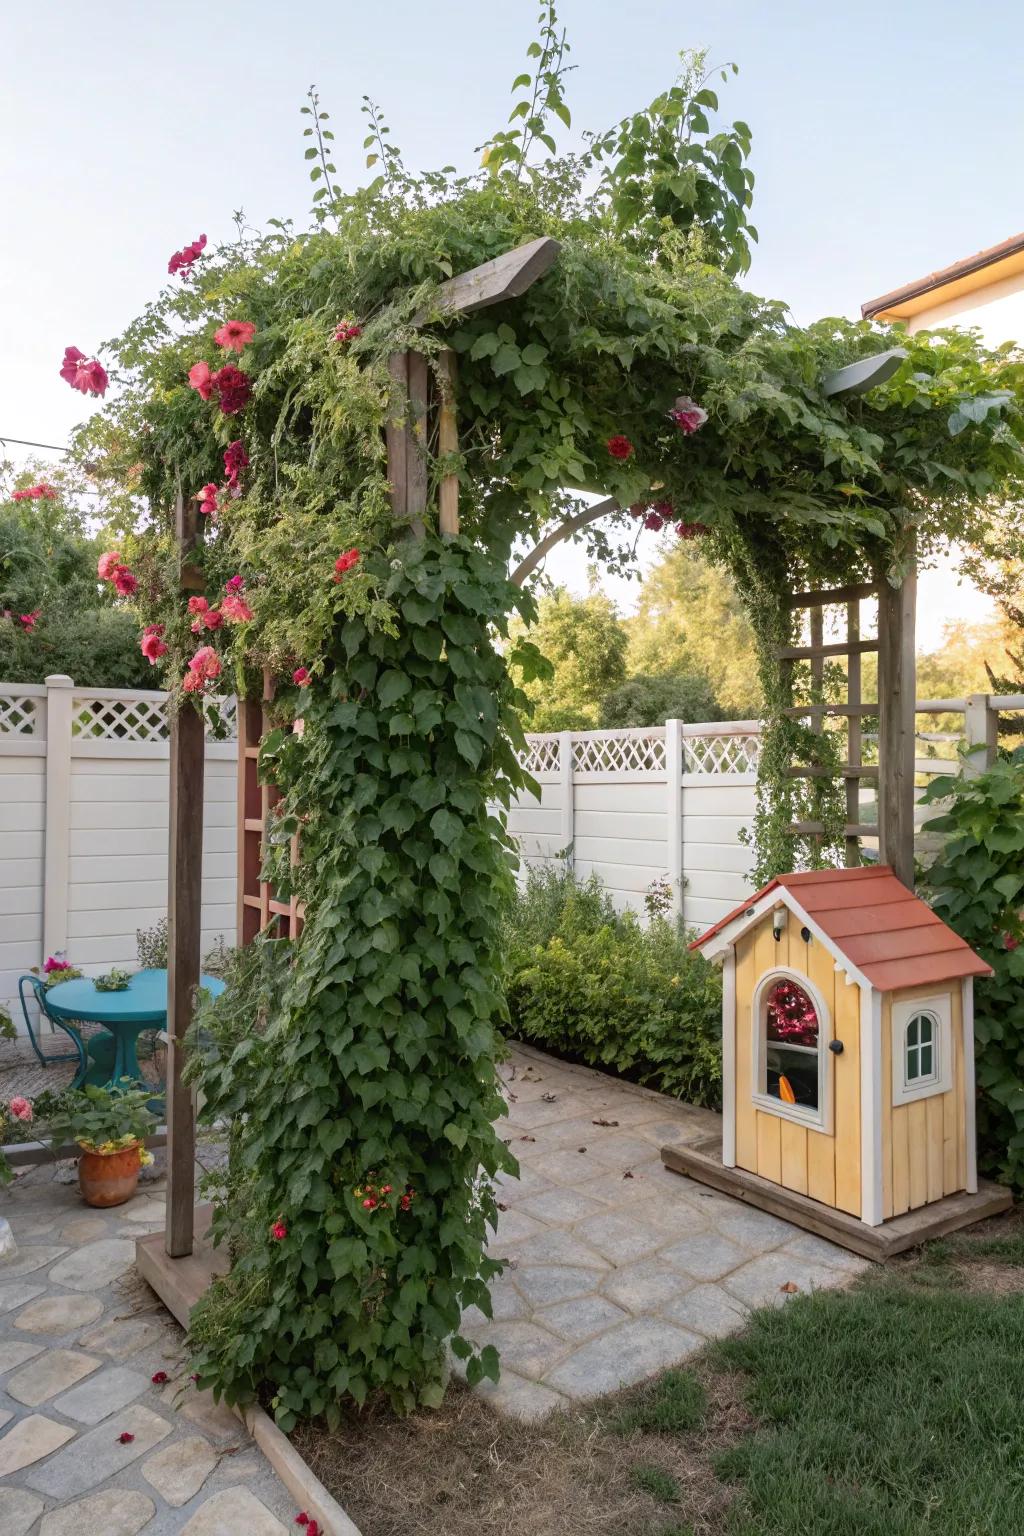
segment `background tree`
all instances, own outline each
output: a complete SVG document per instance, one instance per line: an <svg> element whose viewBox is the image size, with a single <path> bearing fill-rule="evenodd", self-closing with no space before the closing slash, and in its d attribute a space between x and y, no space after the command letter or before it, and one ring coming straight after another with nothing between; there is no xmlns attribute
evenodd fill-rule
<svg viewBox="0 0 1024 1536"><path fill-rule="evenodd" d="M627 633L611 599L599 589L580 599L562 587L539 599L539 621L531 628L530 638L553 668L552 678L524 683L524 691L535 707L526 727L534 731L581 730L597 727L602 699L626 680Z"/></svg>
<svg viewBox="0 0 1024 1536"><path fill-rule="evenodd" d="M661 725L670 718L691 722L712 721L724 718L709 679L700 673L685 673L680 675L663 677L644 675L631 677L603 698L599 710L599 726L608 729L639 726Z"/></svg>
<svg viewBox="0 0 1024 1536"><path fill-rule="evenodd" d="M629 634L628 665L630 674L664 678L704 677L716 702L716 712L703 718L757 718L762 708L754 636L734 584L726 569L705 559L692 543L677 543L644 579L637 615L625 622Z"/></svg>

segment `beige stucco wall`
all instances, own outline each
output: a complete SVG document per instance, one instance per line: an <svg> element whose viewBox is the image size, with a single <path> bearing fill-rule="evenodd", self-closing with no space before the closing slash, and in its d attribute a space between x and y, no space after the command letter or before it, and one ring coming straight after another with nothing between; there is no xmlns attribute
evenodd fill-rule
<svg viewBox="0 0 1024 1536"><path fill-rule="evenodd" d="M911 317L907 322L910 333L950 325L979 327L988 346L997 346L1006 341L1015 341L1024 346L1024 271L943 303L938 303Z"/></svg>

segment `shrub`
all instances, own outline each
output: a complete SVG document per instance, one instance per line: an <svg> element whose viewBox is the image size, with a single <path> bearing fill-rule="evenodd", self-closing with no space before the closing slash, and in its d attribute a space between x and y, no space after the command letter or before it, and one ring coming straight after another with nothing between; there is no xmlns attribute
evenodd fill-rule
<svg viewBox="0 0 1024 1536"><path fill-rule="evenodd" d="M654 917L645 928L633 912L618 914L596 877L580 883L569 870L530 871L511 911L508 998L513 1035L594 1066L606 1068L697 1104L718 1106L721 1094L720 981L712 965L688 949L688 933L665 917Z"/></svg>
<svg viewBox="0 0 1024 1536"><path fill-rule="evenodd" d="M943 776L933 779L923 798L925 803L944 802L943 814L925 824L927 829L947 835L943 851L922 877L936 912L993 968L994 976L977 980L975 996L979 1150L982 1166L1019 1190L1024 1189L1024 935L1021 909L1024 904L1024 748L1020 748L976 778Z"/></svg>

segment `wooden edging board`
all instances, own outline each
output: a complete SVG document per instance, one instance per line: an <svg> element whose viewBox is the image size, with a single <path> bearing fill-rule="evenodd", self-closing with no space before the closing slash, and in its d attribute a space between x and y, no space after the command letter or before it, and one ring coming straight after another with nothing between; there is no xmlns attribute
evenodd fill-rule
<svg viewBox="0 0 1024 1536"><path fill-rule="evenodd" d="M890 1220L877 1227L868 1226L856 1218L738 1168L727 1168L722 1165L720 1137L705 1137L683 1146L664 1146L661 1151L662 1163L672 1171L685 1175L878 1262L1008 1209L1014 1203L1010 1189L982 1180L976 1195L962 1191Z"/></svg>
<svg viewBox="0 0 1024 1536"><path fill-rule="evenodd" d="M206 1238L213 1210L208 1204L195 1209L195 1246L192 1255L177 1259L167 1256L163 1231L152 1233L136 1241L136 1261L139 1272L182 1326L187 1329L191 1310L217 1274L226 1270L226 1262ZM304 1461L289 1440L257 1403L232 1408L298 1505L317 1521L324 1536L361 1536L357 1527Z"/></svg>

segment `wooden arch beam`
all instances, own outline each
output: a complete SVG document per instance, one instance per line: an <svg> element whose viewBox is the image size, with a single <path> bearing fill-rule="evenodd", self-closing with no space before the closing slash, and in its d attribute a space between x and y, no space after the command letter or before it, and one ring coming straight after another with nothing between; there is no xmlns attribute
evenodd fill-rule
<svg viewBox="0 0 1024 1536"><path fill-rule="evenodd" d="M615 498L609 498L566 520L544 538L535 546L511 575L511 581L521 587L550 550L578 530L613 512L620 510L620 505Z"/></svg>

